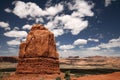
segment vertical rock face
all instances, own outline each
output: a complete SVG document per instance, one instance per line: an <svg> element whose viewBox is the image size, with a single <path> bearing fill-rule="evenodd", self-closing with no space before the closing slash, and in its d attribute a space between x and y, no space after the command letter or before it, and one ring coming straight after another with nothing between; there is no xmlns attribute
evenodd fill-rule
<svg viewBox="0 0 120 80"><path fill-rule="evenodd" d="M58 57L59 57L57 52L56 50L56 46L54 36L52 32L51 32L42 25L37 24L33 25L33 26L28 34L26 41L21 43L20 46L19 57L19 61L17 67L16 73L20 74L20 73L22 74L24 73L28 74L26 73L35 74L53 74L60 73L59 66L59 61Z"/></svg>

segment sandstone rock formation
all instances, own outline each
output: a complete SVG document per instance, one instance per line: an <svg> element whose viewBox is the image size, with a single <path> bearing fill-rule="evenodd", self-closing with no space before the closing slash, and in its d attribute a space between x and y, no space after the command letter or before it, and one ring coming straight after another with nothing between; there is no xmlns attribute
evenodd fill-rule
<svg viewBox="0 0 120 80"><path fill-rule="evenodd" d="M58 74L60 73L59 66L59 61L58 57L59 57L57 52L56 50L56 46L54 36L54 34L47 29L42 25L36 24L37 25L33 25L33 26L28 34L26 41L21 43L20 48L19 55L19 59L17 67L16 74Z"/></svg>
<svg viewBox="0 0 120 80"><path fill-rule="evenodd" d="M21 43L20 47L20 51L19 56L21 58L29 58L46 57L57 58L58 60L58 53L56 52L56 48L55 41L53 33L52 33L47 29L43 26L38 24L34 25L33 26L29 33L28 32L27 40L25 42Z"/></svg>

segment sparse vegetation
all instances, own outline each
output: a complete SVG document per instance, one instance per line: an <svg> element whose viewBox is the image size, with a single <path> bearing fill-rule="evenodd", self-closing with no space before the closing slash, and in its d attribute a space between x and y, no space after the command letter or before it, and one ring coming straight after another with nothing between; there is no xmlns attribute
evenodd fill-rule
<svg viewBox="0 0 120 80"><path fill-rule="evenodd" d="M65 74L64 78L66 79L64 80L71 80L70 77L70 71L66 71Z"/></svg>
<svg viewBox="0 0 120 80"><path fill-rule="evenodd" d="M15 72L16 68L11 65L14 65L14 63L13 63L4 62L0 63L1 64L3 65L0 65L0 80L2 80L3 77L5 77L9 76L11 72ZM16 64L15 63L15 65L16 65Z"/></svg>
<svg viewBox="0 0 120 80"><path fill-rule="evenodd" d="M0 72L0 80L2 80L3 77L6 77L10 75L10 72Z"/></svg>
<svg viewBox="0 0 120 80"><path fill-rule="evenodd" d="M76 76L77 78L81 76L79 74L75 74L75 78Z"/></svg>

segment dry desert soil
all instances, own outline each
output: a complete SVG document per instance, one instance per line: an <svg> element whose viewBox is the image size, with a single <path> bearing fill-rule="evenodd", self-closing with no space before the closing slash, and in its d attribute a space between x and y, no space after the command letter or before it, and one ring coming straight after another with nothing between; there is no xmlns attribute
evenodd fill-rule
<svg viewBox="0 0 120 80"><path fill-rule="evenodd" d="M103 75L102 73L102 75L98 75L86 76L81 77L77 78L72 78L72 80L120 80L120 72L113 72L115 73L107 74Z"/></svg>

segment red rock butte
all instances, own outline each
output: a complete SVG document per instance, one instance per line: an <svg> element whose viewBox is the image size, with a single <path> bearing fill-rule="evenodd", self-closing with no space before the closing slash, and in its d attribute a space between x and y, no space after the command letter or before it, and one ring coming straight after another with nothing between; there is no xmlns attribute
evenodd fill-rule
<svg viewBox="0 0 120 80"><path fill-rule="evenodd" d="M47 29L42 25L38 24L34 24L36 25L33 25L29 33L28 34L28 35L25 42L23 42L20 44L19 59L16 71L16 74L58 74L60 73L59 64L59 56L56 49L56 43L54 38L54 34Z"/></svg>

